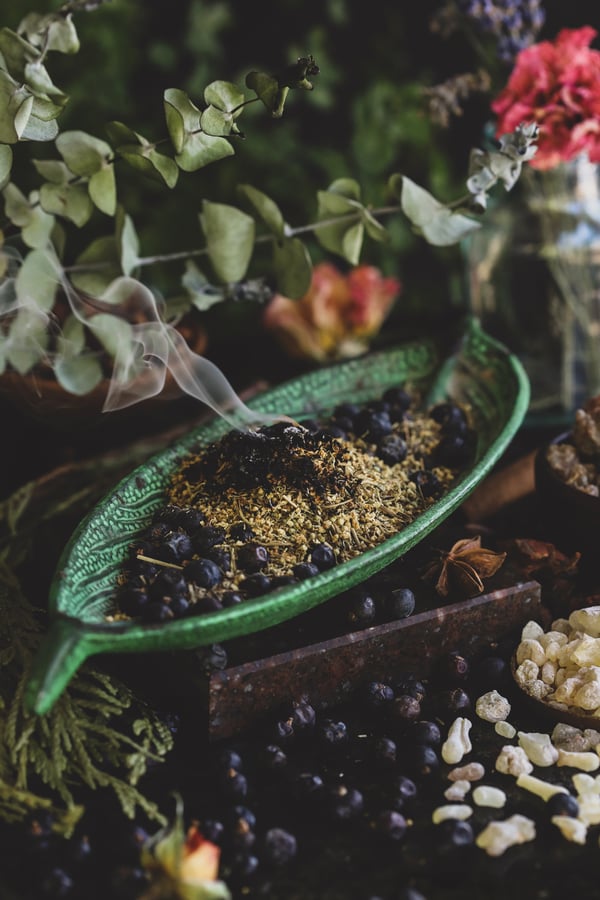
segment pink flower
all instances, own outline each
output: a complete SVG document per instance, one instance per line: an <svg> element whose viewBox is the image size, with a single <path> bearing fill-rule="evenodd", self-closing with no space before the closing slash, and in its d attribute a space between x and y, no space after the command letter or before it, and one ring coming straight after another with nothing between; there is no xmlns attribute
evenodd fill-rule
<svg viewBox="0 0 600 900"><path fill-rule="evenodd" d="M314 267L311 286L305 296L295 301L281 295L275 295L265 312L264 325L275 332L290 355L322 362L358 355L368 349L369 341L379 330L401 288L400 282L392 277L383 277L377 268L366 265L355 267L346 276L330 263L321 263Z"/></svg>
<svg viewBox="0 0 600 900"><path fill-rule="evenodd" d="M598 32L587 25L578 29L562 29L554 42L544 41L526 48L518 54L513 71L506 86L492 104L492 108L498 117L497 134L512 132L520 122L535 122L540 130L537 154L529 164L538 169L548 169L585 151L593 162L600 162L600 52L589 47Z"/></svg>

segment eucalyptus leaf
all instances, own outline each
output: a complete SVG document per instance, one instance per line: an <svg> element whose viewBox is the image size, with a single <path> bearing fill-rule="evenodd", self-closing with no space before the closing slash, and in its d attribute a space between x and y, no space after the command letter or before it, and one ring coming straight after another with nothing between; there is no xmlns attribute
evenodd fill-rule
<svg viewBox="0 0 600 900"><path fill-rule="evenodd" d="M116 185L114 169L114 163L106 164L91 176L89 180L88 187L89 194L96 207L109 216L114 216L116 211L117 199Z"/></svg>
<svg viewBox="0 0 600 900"><path fill-rule="evenodd" d="M59 130L57 122L53 120L44 120L32 114L29 118L21 136L25 140L43 142L53 141L58 136Z"/></svg>
<svg viewBox="0 0 600 900"><path fill-rule="evenodd" d="M21 375L27 374L35 365L45 358L48 342L48 334L46 324L46 316L31 308L24 307L19 309L11 324L5 346L6 361Z"/></svg>
<svg viewBox="0 0 600 900"><path fill-rule="evenodd" d="M201 271L193 261L188 259L186 262L185 272L182 278L182 283L188 292L194 307L203 312L225 299L225 291L211 285Z"/></svg>
<svg viewBox="0 0 600 900"><path fill-rule="evenodd" d="M246 77L245 81L246 85L249 89L253 90L269 111L273 117L278 118L282 116L285 102L290 87L285 86L281 88L278 81L275 77L262 72L252 71Z"/></svg>
<svg viewBox="0 0 600 900"><path fill-rule="evenodd" d="M211 137L201 132L188 137L181 153L176 155L175 160L180 169L187 172L193 172L211 163L235 154L229 141L221 137Z"/></svg>
<svg viewBox="0 0 600 900"><path fill-rule="evenodd" d="M358 264L364 233L364 226L360 220L355 222L349 221L342 221L315 229L315 236L320 244L329 251L343 257L354 265Z"/></svg>
<svg viewBox="0 0 600 900"><path fill-rule="evenodd" d="M90 176L101 169L111 156L111 148L108 143L81 130L63 131L56 140L56 146L68 167L74 174L81 176Z"/></svg>
<svg viewBox="0 0 600 900"><path fill-rule="evenodd" d="M58 117L62 112L68 98L64 94L62 99L51 98L38 94L33 93L33 103L31 115L45 123L50 122Z"/></svg>
<svg viewBox="0 0 600 900"><path fill-rule="evenodd" d="M105 130L109 141L113 148L117 148L122 145L127 144L133 144L142 143L143 141L137 133L120 121L111 121L105 125Z"/></svg>
<svg viewBox="0 0 600 900"><path fill-rule="evenodd" d="M6 347L7 341L4 335L0 331L0 375L2 375L6 369Z"/></svg>
<svg viewBox="0 0 600 900"><path fill-rule="evenodd" d="M204 91L204 99L207 106L213 106L223 111L230 112L235 109L238 114L242 111L237 109L245 102L245 96L238 86L232 83L220 80L218 80L209 84Z"/></svg>
<svg viewBox="0 0 600 900"><path fill-rule="evenodd" d="M57 343L59 351L62 355L69 356L77 355L84 349L86 342L84 325L80 319L71 313L66 319L62 327L62 331L58 338Z"/></svg>
<svg viewBox="0 0 600 900"><path fill-rule="evenodd" d="M12 167L13 155L11 147L5 144L0 144L0 189L6 185L10 177Z"/></svg>
<svg viewBox="0 0 600 900"><path fill-rule="evenodd" d="M360 201L361 195L361 191L359 183L355 179L345 178L335 179L328 187L328 191L335 194L338 194L352 200Z"/></svg>
<svg viewBox="0 0 600 900"><path fill-rule="evenodd" d="M26 255L16 277L15 284L17 298L19 302L29 306L34 305L43 312L49 312L53 307L58 284L57 265L56 260L43 250L33 249Z"/></svg>
<svg viewBox="0 0 600 900"><path fill-rule="evenodd" d="M285 228L285 222L282 214L278 206L268 195L248 184L239 184L237 188L238 193L248 201L254 211L269 230L278 237L283 237Z"/></svg>
<svg viewBox="0 0 600 900"><path fill-rule="evenodd" d="M464 237L480 227L480 223L459 213L454 213L442 204L427 191L405 176L402 176L401 205L403 211L414 227L416 231L424 236L429 243L436 246L447 246L457 243Z"/></svg>
<svg viewBox="0 0 600 900"><path fill-rule="evenodd" d="M131 324L122 318L108 313L101 313L90 318L88 322L88 326L110 356L114 358L123 347L127 347L131 345L133 338L133 333Z"/></svg>
<svg viewBox="0 0 600 900"><path fill-rule="evenodd" d="M39 174L46 180L54 184L66 184L72 176L72 174L64 162L57 160L35 160L31 160Z"/></svg>
<svg viewBox="0 0 600 900"><path fill-rule="evenodd" d="M226 136L231 134L234 123L233 116L229 113L212 106L208 106L202 113L200 121L200 125L202 129L207 135L218 136Z"/></svg>
<svg viewBox="0 0 600 900"><path fill-rule="evenodd" d="M274 244L273 255L273 260L278 291L288 298L299 299L307 292L310 286L312 277L312 262L307 248L299 238L288 238Z"/></svg>
<svg viewBox="0 0 600 900"><path fill-rule="evenodd" d="M30 116L33 104L33 97L26 87L18 83L4 70L0 69L0 143L9 144L16 143L22 136Z"/></svg>
<svg viewBox="0 0 600 900"><path fill-rule="evenodd" d="M365 208L361 209L361 220L369 237L379 242L385 242L389 239L389 235L385 227Z"/></svg>
<svg viewBox="0 0 600 900"><path fill-rule="evenodd" d="M70 54L78 52L80 45L77 33L73 22L71 13L66 14L59 12L46 14L30 13L20 22L17 33L25 35L30 44L47 50Z"/></svg>
<svg viewBox="0 0 600 900"><path fill-rule="evenodd" d="M153 149L151 145L144 146L137 144L124 144L117 147L117 152L133 169L154 180L173 188L177 183L179 172L179 168L173 159Z"/></svg>
<svg viewBox="0 0 600 900"><path fill-rule="evenodd" d="M134 224L130 216L119 210L119 215L117 218L117 245L120 249L121 272L128 277L137 266L139 261L139 241Z"/></svg>
<svg viewBox="0 0 600 900"><path fill-rule="evenodd" d="M3 57L5 69L12 77L21 82L25 80L25 66L30 63L39 59L40 55L39 51L10 28L4 27L0 31L0 53Z"/></svg>
<svg viewBox="0 0 600 900"><path fill-rule="evenodd" d="M45 66L38 60L25 64L24 73L24 80L33 93L41 94L54 99L55 102L63 105L67 102L68 98L53 82Z"/></svg>
<svg viewBox="0 0 600 900"><path fill-rule="evenodd" d="M255 231L254 219L233 206L204 200L200 220L206 239L208 253L217 276L224 282L239 281L244 277L253 251Z"/></svg>
<svg viewBox="0 0 600 900"><path fill-rule="evenodd" d="M185 92L179 89L173 88L164 91L164 104L167 126L176 153L181 154L187 135L197 130L200 126L200 111L191 100Z"/></svg>
<svg viewBox="0 0 600 900"><path fill-rule="evenodd" d="M342 245L344 258L354 265L358 265L364 236L364 226L361 222L349 227L343 237Z"/></svg>
<svg viewBox="0 0 600 900"><path fill-rule="evenodd" d="M346 197L340 194L327 190L317 192L318 208L318 216L319 220L325 218L343 216L350 214L357 214L357 218L364 207L357 201Z"/></svg>
<svg viewBox="0 0 600 900"><path fill-rule="evenodd" d="M67 392L79 396L87 395L99 384L103 377L102 367L96 355L86 353L79 355L73 355L59 356L55 359L53 369L57 381Z"/></svg>
<svg viewBox="0 0 600 900"><path fill-rule="evenodd" d="M3 194L5 205L5 214L10 221L15 225L20 228L24 227L30 222L32 213L30 201L13 182L9 182L3 190Z"/></svg>
<svg viewBox="0 0 600 900"><path fill-rule="evenodd" d="M43 248L47 247L51 240L51 236L54 228L55 220L54 216L45 212L40 205L36 202L38 197L37 192L33 192L31 196L32 203L30 220L22 229L21 236L25 244L31 248Z"/></svg>
<svg viewBox="0 0 600 900"><path fill-rule="evenodd" d="M89 196L86 185L65 183L61 184L44 183L40 189L40 201L43 208L46 212L61 216L71 221L79 227L85 225L93 213L93 204Z"/></svg>
<svg viewBox="0 0 600 900"><path fill-rule="evenodd" d="M96 239L79 255L75 262L75 270L71 274L71 281L76 288L93 296L100 296L121 273L121 268L118 242L116 236L105 236ZM89 271L84 270L89 266Z"/></svg>

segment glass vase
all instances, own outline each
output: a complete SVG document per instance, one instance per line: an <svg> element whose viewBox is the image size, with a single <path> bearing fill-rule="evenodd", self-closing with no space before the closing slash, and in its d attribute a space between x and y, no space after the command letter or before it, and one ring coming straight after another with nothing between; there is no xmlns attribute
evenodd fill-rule
<svg viewBox="0 0 600 900"><path fill-rule="evenodd" d="M575 411L589 398L600 393L600 166L581 156L547 171L540 171L525 167L520 181L511 193L500 198L500 203L484 216L482 227L472 235L466 246L470 306L485 330L503 341L522 361L531 383L531 401L527 421L532 424L569 424Z"/></svg>

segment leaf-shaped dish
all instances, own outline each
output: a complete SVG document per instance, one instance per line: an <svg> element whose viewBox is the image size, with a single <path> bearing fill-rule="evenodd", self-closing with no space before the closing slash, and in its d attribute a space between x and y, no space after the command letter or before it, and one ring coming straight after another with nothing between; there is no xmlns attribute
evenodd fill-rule
<svg viewBox="0 0 600 900"><path fill-rule="evenodd" d="M98 653L187 649L244 635L280 623L363 581L409 550L461 504L497 461L521 423L528 406L529 386L521 365L503 346L482 332L476 320L470 319L458 338L419 340L318 370L277 387L255 399L249 406L260 412L284 414L300 419L332 410L335 405L350 398L359 403L379 396L388 387L408 383L425 398L425 405L448 397L470 405L478 438L475 461L445 495L399 533L357 557L299 583L221 611L158 625L105 621L114 601L117 575L127 555L128 544L146 527L155 511L164 503L164 491L185 454L201 449L224 434L231 427L221 418L197 429L135 470L104 498L76 530L59 561L50 596L51 627L34 662L27 692L28 706L39 713L47 712L86 657Z"/></svg>

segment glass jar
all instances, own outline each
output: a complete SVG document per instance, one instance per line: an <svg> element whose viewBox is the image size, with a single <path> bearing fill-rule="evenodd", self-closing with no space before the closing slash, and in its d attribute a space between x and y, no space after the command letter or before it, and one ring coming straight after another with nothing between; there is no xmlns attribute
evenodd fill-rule
<svg viewBox="0 0 600 900"><path fill-rule="evenodd" d="M575 410L590 397L600 393L600 166L582 156L547 171L540 171L525 167L517 187L484 216L482 227L471 235L466 245L470 306L485 330L499 339L520 358L531 382L531 399L528 422L538 424L561 424L570 422Z"/></svg>

